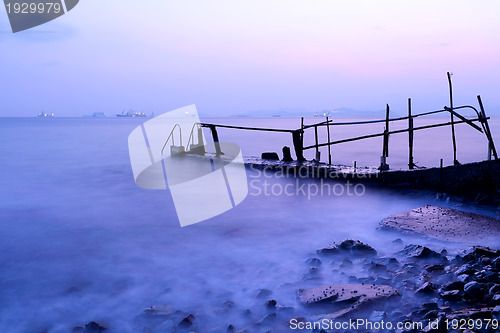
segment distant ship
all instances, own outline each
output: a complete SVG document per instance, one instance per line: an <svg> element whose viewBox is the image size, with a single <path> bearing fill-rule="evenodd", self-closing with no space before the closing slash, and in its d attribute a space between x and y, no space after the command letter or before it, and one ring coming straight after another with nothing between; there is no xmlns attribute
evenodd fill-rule
<svg viewBox="0 0 500 333"><path fill-rule="evenodd" d="M103 112L96 112L91 115L83 115L84 118L105 118L108 116Z"/></svg>
<svg viewBox="0 0 500 333"><path fill-rule="evenodd" d="M329 111L324 111L320 112L316 112L314 115L314 117L329 117L331 116L331 112Z"/></svg>
<svg viewBox="0 0 500 333"><path fill-rule="evenodd" d="M46 113L43 111L36 116L39 118L45 118L54 117L54 113Z"/></svg>
<svg viewBox="0 0 500 333"><path fill-rule="evenodd" d="M146 113L142 112L136 112L132 110L128 110L126 114L125 111L123 111L121 112L123 113L115 115L118 117L127 117L131 118L140 117L147 117Z"/></svg>

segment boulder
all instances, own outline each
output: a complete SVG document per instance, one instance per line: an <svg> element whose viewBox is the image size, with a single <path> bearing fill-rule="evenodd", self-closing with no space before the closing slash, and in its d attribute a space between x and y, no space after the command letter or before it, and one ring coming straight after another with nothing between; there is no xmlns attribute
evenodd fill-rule
<svg viewBox="0 0 500 333"><path fill-rule="evenodd" d="M437 239L449 241L467 242L479 239L496 238L500 236L500 222L496 219L480 214L465 212L449 208L428 205L421 207L387 217L380 222L380 228L385 229L397 230L403 232L414 233Z"/></svg>
<svg viewBox="0 0 500 333"><path fill-rule="evenodd" d="M372 247L357 240L346 240L342 242L334 244L334 245L323 248L317 251L318 254L323 255L333 255L337 254L350 255L357 257L373 256L377 255L377 251Z"/></svg>
<svg viewBox="0 0 500 333"><path fill-rule="evenodd" d="M419 259L424 260L430 260L447 261L446 257L444 257L440 254L426 247L420 245L410 244L412 245L408 245L401 251L397 253L407 256L409 258Z"/></svg>

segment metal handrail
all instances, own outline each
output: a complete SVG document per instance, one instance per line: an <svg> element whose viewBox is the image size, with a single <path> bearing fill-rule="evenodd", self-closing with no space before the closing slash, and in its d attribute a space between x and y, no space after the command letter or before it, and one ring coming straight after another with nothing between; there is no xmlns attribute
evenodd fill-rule
<svg viewBox="0 0 500 333"><path fill-rule="evenodd" d="M199 127L197 128L201 128L201 123L196 122L196 123L193 124L188 141L186 147L187 148L189 148L189 143L190 145L191 140L193 137L193 132L195 128L198 124ZM193 142L194 144L194 140L193 138Z"/></svg>
<svg viewBox="0 0 500 333"><path fill-rule="evenodd" d="M175 142L173 136L174 131L176 127L179 128L179 132L180 144L182 147L182 131L180 126L178 125L180 124L175 124L166 140L164 145L163 146L161 151L161 155L163 155L164 150L167 144L171 137L172 137L172 144L175 145Z"/></svg>

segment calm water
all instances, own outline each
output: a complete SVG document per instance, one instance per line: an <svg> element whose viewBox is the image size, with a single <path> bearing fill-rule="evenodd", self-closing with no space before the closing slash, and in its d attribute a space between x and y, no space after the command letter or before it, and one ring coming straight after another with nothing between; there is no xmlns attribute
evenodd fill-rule
<svg viewBox="0 0 500 333"><path fill-rule="evenodd" d="M438 201L433 194L404 192L368 187L363 196L316 196L310 199L303 196L248 196L244 202L231 211L205 222L180 229L169 191L144 190L135 185L129 163L127 136L142 121L135 119L20 119L0 118L0 268L0 332L69 332L72 327L94 321L102 322L117 332L134 332L134 317L147 307L154 305L171 305L176 309L196 314L203 331L232 323L240 330L245 324L239 312L251 307L256 317L263 316L255 296L260 288L272 289L280 304L296 306L295 291L308 266L304 262L318 247L351 237L367 242L383 253L393 251L390 241L400 236L405 242L418 242L436 248L459 248L465 245L444 244L377 231L377 224L383 217L426 204L445 205L498 217L496 210ZM437 165L441 157L449 165L451 145L448 131L433 130L416 135L416 161L423 166ZM221 139L241 144L244 155L259 155L263 150L280 152L283 145L291 145L288 134L264 134L248 138L249 133L220 130ZM334 163L378 165L381 143L379 138L363 144L350 144L332 149ZM485 138L462 125L458 128L459 160L464 162L484 159L486 152ZM235 123L256 126L295 128L299 125L298 119L213 119L217 123ZM406 163L406 134L391 138L390 166L404 167ZM234 301L236 310L221 316L214 310L227 300ZM331 136L337 138L362 134L342 127ZM271 183L288 184L293 179L268 179ZM369 126L367 133L379 131L381 126ZM497 121L493 126L493 133L500 134ZM341 281L341 277L330 276L329 282Z"/></svg>

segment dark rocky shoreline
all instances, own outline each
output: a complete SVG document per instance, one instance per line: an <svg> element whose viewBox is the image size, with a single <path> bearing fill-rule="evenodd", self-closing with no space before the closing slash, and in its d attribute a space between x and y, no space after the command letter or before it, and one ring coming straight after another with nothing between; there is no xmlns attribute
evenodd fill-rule
<svg viewBox="0 0 500 333"><path fill-rule="evenodd" d="M479 246L468 247L456 254L448 254L446 250L438 252L424 246L413 244L404 245L399 238L391 244L400 248L391 255L381 255L369 245L355 240L346 240L317 250L317 255L306 260L307 273L297 285L317 286L310 288L297 288L297 303L283 305L271 290L260 289L254 298L259 309L249 308L239 314L242 319L239 323L224 322L224 316L237 308L233 301L227 300L216 311L221 321L215 328L211 326L203 314L185 312L168 306L152 306L139 313L133 321L134 332L221 332L225 333L276 332L298 331L319 333L332 332L396 332L400 333L433 332L464 332L464 329L453 329L452 322L473 323L474 327L465 332L479 332L483 333L498 332L492 324L500 320L500 250ZM350 329L340 330L319 328L315 329L291 330L291 323L307 325L325 320L333 322L345 322L351 319L390 323L395 326L391 329L368 330L364 329L354 330ZM321 271L337 271L346 278L346 284L325 284L321 276ZM105 324L92 322L84 326L76 326L72 332L114 332L112 328L106 329ZM421 323L422 327L411 329L395 329L398 322L405 323ZM483 328L489 319L489 329Z"/></svg>

